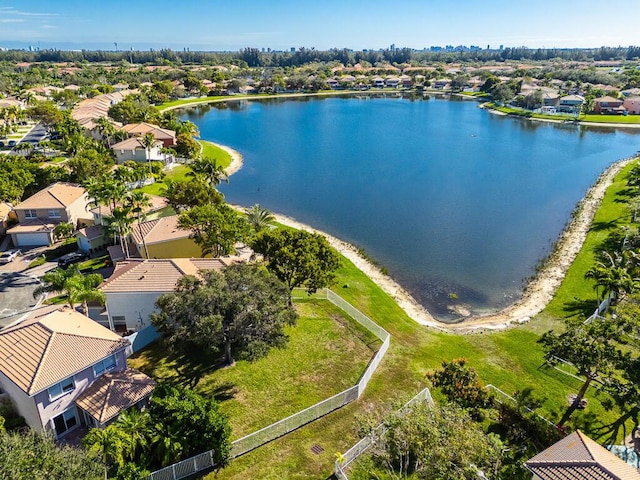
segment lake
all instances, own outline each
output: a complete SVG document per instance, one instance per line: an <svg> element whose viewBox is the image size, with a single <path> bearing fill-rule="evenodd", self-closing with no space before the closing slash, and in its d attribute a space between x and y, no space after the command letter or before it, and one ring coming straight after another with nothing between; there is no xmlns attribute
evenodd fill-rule
<svg viewBox="0 0 640 480"><path fill-rule="evenodd" d="M282 213L362 248L437 318L443 321L457 321L449 306L461 302L477 314L495 311L518 299L538 263L548 255L578 202L607 166L640 150L640 132L541 123L498 116L479 108L474 101L361 97L243 100L190 108L180 114L198 125L202 138L230 146L244 155L244 167L220 188L228 202L248 206L258 203L273 212Z"/></svg>

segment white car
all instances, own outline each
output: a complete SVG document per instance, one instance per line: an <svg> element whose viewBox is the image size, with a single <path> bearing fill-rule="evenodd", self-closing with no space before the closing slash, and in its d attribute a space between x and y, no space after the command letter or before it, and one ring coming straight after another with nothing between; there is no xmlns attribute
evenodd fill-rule
<svg viewBox="0 0 640 480"><path fill-rule="evenodd" d="M13 261L17 256L21 255L21 251L17 249L15 250L10 250L5 252L0 255L0 263L8 263Z"/></svg>

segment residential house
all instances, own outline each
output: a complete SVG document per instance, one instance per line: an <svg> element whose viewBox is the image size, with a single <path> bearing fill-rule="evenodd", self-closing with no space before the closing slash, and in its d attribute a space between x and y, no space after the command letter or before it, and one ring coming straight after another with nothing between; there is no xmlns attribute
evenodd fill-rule
<svg viewBox="0 0 640 480"><path fill-rule="evenodd" d="M623 114L625 110L623 106L623 100L608 96L607 96L594 99L594 105L593 112L599 114Z"/></svg>
<svg viewBox="0 0 640 480"><path fill-rule="evenodd" d="M633 97L640 96L640 88L629 88L631 89L622 90L621 92L624 97Z"/></svg>
<svg viewBox="0 0 640 480"><path fill-rule="evenodd" d="M438 89L446 89L450 84L450 80L446 79L438 79L433 82L433 88Z"/></svg>
<svg viewBox="0 0 640 480"><path fill-rule="evenodd" d="M329 88L334 90L342 88L340 83L337 79L333 78L328 78L326 81L326 83Z"/></svg>
<svg viewBox="0 0 640 480"><path fill-rule="evenodd" d="M188 259L184 258L166 259L130 259L117 263L113 274L99 287L106 297L106 313L95 309L90 310L90 317L114 331L130 331L137 332L151 325L150 315L156 311L155 302L162 294L169 293L173 291L179 279L186 275L197 275L200 270L220 270L231 264L250 259L247 253L240 256L234 256L219 258L196 258Z"/></svg>
<svg viewBox="0 0 640 480"><path fill-rule="evenodd" d="M380 88L384 87L385 83L384 79L378 76L376 76L371 79L371 86L375 88Z"/></svg>
<svg viewBox="0 0 640 480"><path fill-rule="evenodd" d="M399 77L395 76L390 76L386 78L385 83L386 86L392 88L397 88L400 83L400 81Z"/></svg>
<svg viewBox="0 0 640 480"><path fill-rule="evenodd" d="M411 88L413 84L413 80L412 79L409 75L404 74L399 77L400 83L401 84L403 88Z"/></svg>
<svg viewBox="0 0 640 480"><path fill-rule="evenodd" d="M145 122L123 125L122 130L135 137L140 137L148 133L151 133L155 139L162 142L162 146L166 148L174 146L176 143L176 132L172 130L162 128L156 125L151 124Z"/></svg>
<svg viewBox="0 0 640 480"><path fill-rule="evenodd" d="M583 104L585 100L582 96L573 94L575 95L567 95L560 98L558 104L557 111L565 113L580 113Z"/></svg>
<svg viewBox="0 0 640 480"><path fill-rule="evenodd" d="M173 215L143 222L139 225L133 225L131 234L132 242L137 252L131 252L131 256L138 256L142 258L162 259L175 258L192 258L202 256L201 248L190 237L191 231L178 228L179 215Z"/></svg>
<svg viewBox="0 0 640 480"><path fill-rule="evenodd" d="M0 237L4 235L6 232L9 216L13 209L12 205L4 202L0 202Z"/></svg>
<svg viewBox="0 0 640 480"><path fill-rule="evenodd" d="M76 232L76 237L79 250L91 253L102 250L110 244L111 240L109 237L104 235L104 231L102 225L104 225L104 218L112 215L112 207L107 205L103 205L89 210L93 217L93 225L89 227L83 228ZM143 209L143 213L147 215L161 210L167 206L167 202L166 198L153 195L148 195L149 199L149 205Z"/></svg>
<svg viewBox="0 0 640 480"><path fill-rule="evenodd" d="M625 99L623 103L623 107L626 109L629 114L640 114L640 96L636 96L634 97L629 97Z"/></svg>
<svg viewBox="0 0 640 480"><path fill-rule="evenodd" d="M8 394L20 415L24 417L28 426L37 431L51 431L57 439L63 437L81 425L104 427L123 410L146 401L153 391L154 381L137 371L128 369L125 351L130 342L69 307L52 305L33 310L23 322L0 331L0 387Z"/></svg>
<svg viewBox="0 0 640 480"><path fill-rule="evenodd" d="M560 480L569 479L592 480L640 480L640 473L632 466L628 464L578 430L577 431L560 440L542 452L525 462L525 467L533 473L533 480Z"/></svg>
<svg viewBox="0 0 640 480"><path fill-rule="evenodd" d="M149 149L146 148L138 137L132 137L112 145L111 148L115 154L117 163L122 164L128 160L132 160L137 162L158 161L166 162L168 157L161 153L161 150L163 143L157 139Z"/></svg>
<svg viewBox="0 0 640 480"><path fill-rule="evenodd" d="M0 98L0 109L4 108L17 107L21 110L25 108L24 102L22 100L15 98L9 97L5 97L7 98Z"/></svg>
<svg viewBox="0 0 640 480"><path fill-rule="evenodd" d="M86 190L79 185L61 182L57 182L31 196L14 207L15 212L19 223L7 231L16 247L39 246L50 245L54 242L53 231L58 224L64 222L71 223L76 227L83 224L89 224L93 221L87 209L88 199Z"/></svg>

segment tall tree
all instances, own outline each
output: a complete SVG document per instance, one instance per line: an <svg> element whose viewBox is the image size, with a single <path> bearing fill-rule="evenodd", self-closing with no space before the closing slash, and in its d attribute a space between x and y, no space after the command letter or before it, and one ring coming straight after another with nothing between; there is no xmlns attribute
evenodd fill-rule
<svg viewBox="0 0 640 480"><path fill-rule="evenodd" d="M235 357L253 359L265 356L271 347L283 347L288 340L284 332L284 326L294 324L297 316L289 301L287 288L272 275L258 265L236 264L226 268L220 273L213 271L202 272L202 280L189 276L183 278L178 282L175 292L161 296L156 303L160 313L152 315L152 321L171 349L176 352L191 355L198 351L203 356L214 357L223 351L227 363L232 364Z"/></svg>
<svg viewBox="0 0 640 480"><path fill-rule="evenodd" d="M454 406L442 406L420 403L407 412L403 411L389 416L383 423L387 431L374 444L372 451L374 466L367 466L368 473L367 478L378 478L382 476L393 478L418 478L438 480L476 480L480 478L492 478L499 467L502 454L502 445L497 437L485 434L478 424L472 421L464 410Z"/></svg>
<svg viewBox="0 0 640 480"><path fill-rule="evenodd" d="M204 182L197 179L191 179L182 181L169 181L167 188L164 193L169 205L177 212L181 212L192 207L203 206L213 204L215 205L223 203L223 195L217 191L214 187Z"/></svg>
<svg viewBox="0 0 640 480"><path fill-rule="evenodd" d="M111 215L105 218L105 228L107 233L112 235L118 239L126 258L129 258L130 254L129 249L129 235L131 232L131 227L134 222L134 220L129 209L125 207L118 207L113 209Z"/></svg>
<svg viewBox="0 0 640 480"><path fill-rule="evenodd" d="M300 230L264 230L250 243L253 249L264 256L267 261L267 268L286 284L290 291L297 287L304 287L310 294L321 288L331 285L335 279L335 272L340 265L340 258L325 238L321 235Z"/></svg>
<svg viewBox="0 0 640 480"><path fill-rule="evenodd" d="M137 223L139 234L142 240L146 258L149 258L148 251L145 239L142 233L141 223L146 217L145 213L147 208L151 206L151 202L150 197L143 192L138 190L130 193L127 198L127 206L135 217Z"/></svg>
<svg viewBox="0 0 640 480"><path fill-rule="evenodd" d="M96 428L90 429L83 439L83 444L90 452L99 456L103 464L107 468L113 464L120 466L124 465L124 453L126 446L126 439L122 432L114 426L109 426L104 429Z"/></svg>
<svg viewBox="0 0 640 480"><path fill-rule="evenodd" d="M581 403L591 383L597 383L606 389L615 388L615 379L626 359L622 346L632 326L627 318L608 319L598 318L586 322L581 319L570 318L565 320L565 330L559 333L550 330L542 335L538 342L542 344L545 354L544 358L549 365L554 366L564 361L570 362L576 369L577 374L585 378L573 402L565 412L558 424L562 427Z"/></svg>
<svg viewBox="0 0 640 480"><path fill-rule="evenodd" d="M72 276L65 281L64 289L67 293L69 305L72 309L77 303L81 303L82 307L82 311L85 316L88 316L88 302L92 301L96 301L103 305L106 301L105 294L97 287L102 283L103 279L102 275L97 273L85 275L80 274Z"/></svg>
<svg viewBox="0 0 640 480"><path fill-rule="evenodd" d="M158 142L152 133L148 132L139 138L140 142L144 147L146 152L147 162L151 162L151 150Z"/></svg>
<svg viewBox="0 0 640 480"><path fill-rule="evenodd" d="M226 204L222 203L218 205L207 205L195 207L181 214L178 221L179 228L192 231L190 237L200 246L203 256L210 255L214 257L235 253L235 244L246 240L249 232L249 227L246 219Z"/></svg>

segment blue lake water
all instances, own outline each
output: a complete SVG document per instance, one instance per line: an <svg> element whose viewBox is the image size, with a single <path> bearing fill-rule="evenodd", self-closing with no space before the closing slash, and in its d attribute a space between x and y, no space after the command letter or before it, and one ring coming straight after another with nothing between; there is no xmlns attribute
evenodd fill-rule
<svg viewBox="0 0 640 480"><path fill-rule="evenodd" d="M547 255L582 197L609 163L640 151L640 131L616 131L547 124L496 116L479 108L476 102L437 99L365 98L334 97L256 101L235 101L182 111L182 117L197 123L202 138L230 146L244 155L244 167L221 188L228 202L248 206L258 203L269 210L287 215L361 247L383 267L435 316L447 322L456 319L447 306L461 302L477 313L497 310L520 297L527 278L534 274L536 264Z"/></svg>

